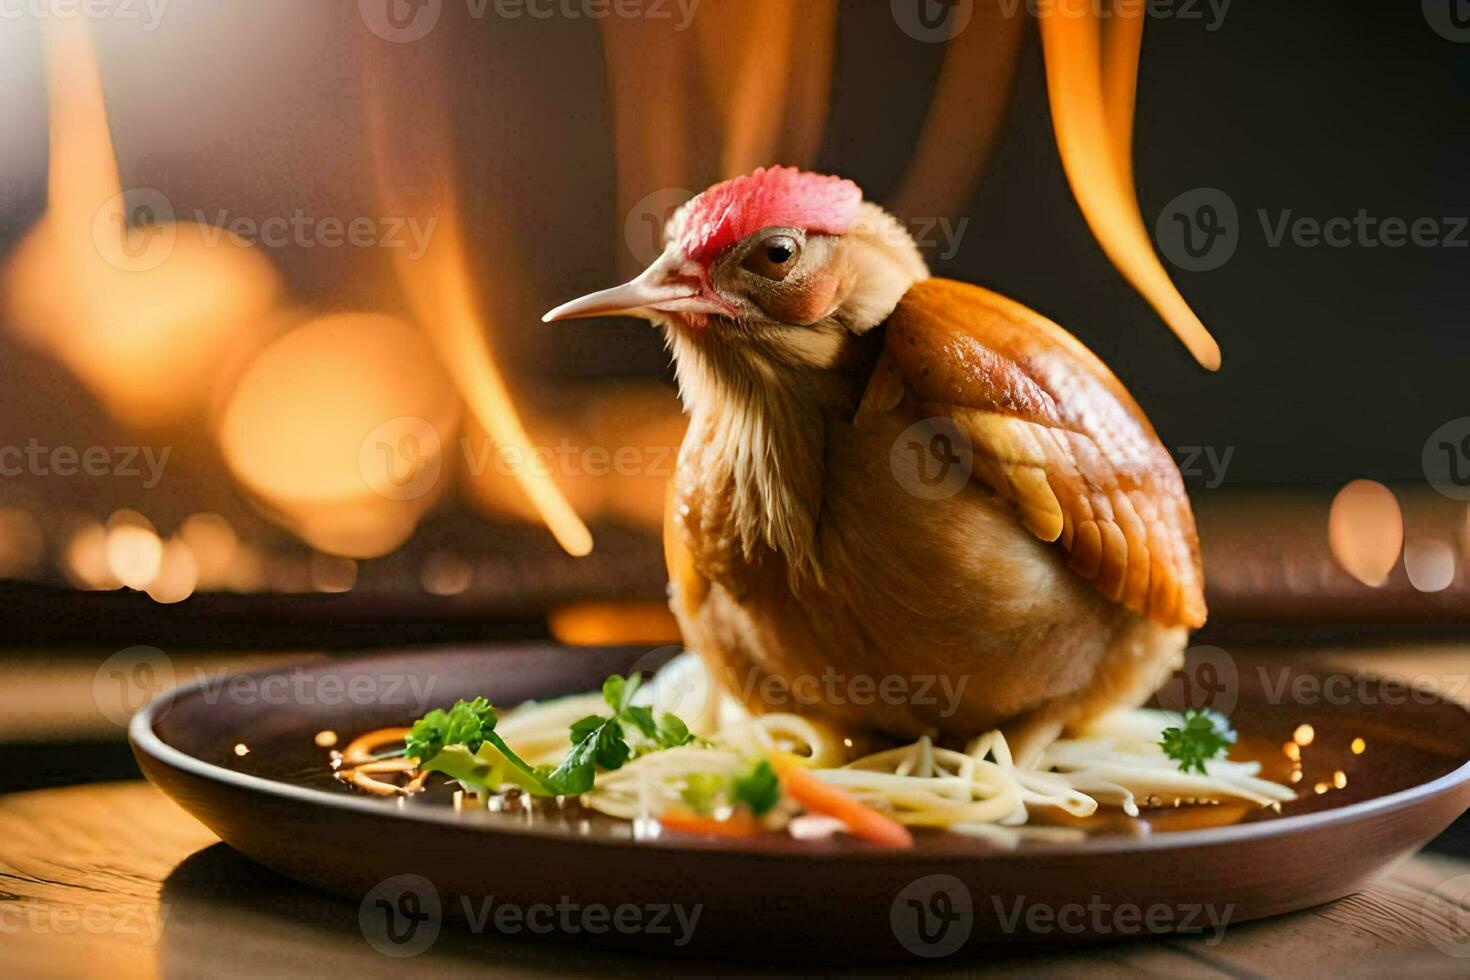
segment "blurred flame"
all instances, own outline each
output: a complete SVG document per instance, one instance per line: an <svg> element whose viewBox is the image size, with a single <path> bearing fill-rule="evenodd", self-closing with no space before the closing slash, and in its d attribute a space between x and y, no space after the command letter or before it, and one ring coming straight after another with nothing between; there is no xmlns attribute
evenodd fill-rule
<svg viewBox="0 0 1470 980"><path fill-rule="evenodd" d="M592 601L569 604L553 610L548 614L548 625L553 637L561 643L576 646L658 644L679 642L680 630L666 602L649 600L645 601Z"/></svg>
<svg viewBox="0 0 1470 980"><path fill-rule="evenodd" d="M1112 153L1117 165L1124 193L1132 194L1134 186L1133 159L1133 136L1139 64L1146 10L1125 0L1112 0L1110 12L1102 27L1102 92L1105 114L1112 139Z"/></svg>
<svg viewBox="0 0 1470 980"><path fill-rule="evenodd" d="M222 584L226 590L238 593L252 593L262 591L268 586L268 575L265 561L258 551L251 546L241 543L230 559L227 574Z"/></svg>
<svg viewBox="0 0 1470 980"><path fill-rule="evenodd" d="M473 578L473 568L468 561L456 555L445 552L434 552L426 558L421 570L421 583L426 592L439 596L451 596L464 592L471 585Z"/></svg>
<svg viewBox="0 0 1470 980"><path fill-rule="evenodd" d="M1214 371L1220 364L1220 347L1174 286L1155 253L1139 209L1124 149L1131 139L1133 94L1144 14L1143 5L1116 3L1106 57L1096 9L1085 4L1064 11L1058 7L1039 17L1049 97L1057 142L1069 183L1086 220L1110 260L1157 311L1202 366Z"/></svg>
<svg viewBox="0 0 1470 980"><path fill-rule="evenodd" d="M242 374L222 413L217 432L220 449L232 474L279 519L320 551L356 558L377 557L399 546L441 494L446 481L440 477L446 456L452 451L461 408L440 363L421 332L399 318L372 314L340 314L314 319L283 335L259 353ZM293 574L290 592L299 584Z"/></svg>
<svg viewBox="0 0 1470 980"><path fill-rule="evenodd" d="M551 476L581 514L651 531L661 529L665 487L673 472L686 421L672 392L660 384L621 383L614 385L591 385L576 394L576 402L553 417L527 415L527 426L537 443L533 460L499 453L493 439L471 420L466 429L464 483L471 496L487 511L524 520L533 520L536 513L516 484L506 479L515 467L533 467Z"/></svg>
<svg viewBox="0 0 1470 980"><path fill-rule="evenodd" d="M748 3L709 7L693 22L703 69L701 77L722 123L724 138L719 167L721 177L735 176L773 161L780 137L781 117L789 70L794 5L780 0L757 0Z"/></svg>
<svg viewBox="0 0 1470 980"><path fill-rule="evenodd" d="M328 593L342 593L349 592L357 582L358 564L351 559L323 554L313 555L310 565L310 575L313 586L318 591Z"/></svg>
<svg viewBox="0 0 1470 980"><path fill-rule="evenodd" d="M1398 502L1390 489L1378 482L1360 479L1347 484L1334 498L1329 515L1329 544L1333 555L1344 570L1364 584L1375 587L1383 584L1397 562L1403 545L1403 518Z"/></svg>
<svg viewBox="0 0 1470 980"><path fill-rule="evenodd" d="M269 587L272 591L282 594L305 594L313 591L309 563L288 555L277 554L268 559L266 563L266 574Z"/></svg>
<svg viewBox="0 0 1470 980"><path fill-rule="evenodd" d="M172 220L169 206L158 192L146 192L133 215L123 193L111 140L96 53L87 18L49 18L44 24L51 119L48 212L17 247L4 272L6 311L18 335L64 362L121 420L152 427L174 420L179 412L202 405L219 375L252 340L280 290L279 275L257 252L227 234ZM138 226L131 219L152 216Z"/></svg>
<svg viewBox="0 0 1470 980"><path fill-rule="evenodd" d="M188 546L195 561L199 588L210 589L226 587L231 579L231 570L240 552L240 542L233 528L225 518L217 514L203 512L190 515L180 526L178 536Z"/></svg>
<svg viewBox="0 0 1470 980"><path fill-rule="evenodd" d="M163 544L158 570L146 587L147 594L156 602L166 604L181 602L193 594L199 583L198 568L193 554L187 542L175 536Z"/></svg>
<svg viewBox="0 0 1470 980"><path fill-rule="evenodd" d="M84 18L67 19L47 18L43 28L50 121L50 150L48 180L48 212L66 234L62 247L79 252L89 251L94 218L99 208L105 210L104 221L121 229L128 216L118 195L123 191L116 163L94 43L88 23Z"/></svg>
<svg viewBox="0 0 1470 980"><path fill-rule="evenodd" d="M417 318L425 326L458 388L464 395L473 415L500 447L529 453L532 445L503 376L494 359L474 304L456 218L451 214L443 214L434 241L423 258L415 262L396 252L396 264ZM512 475L561 546L571 555L582 556L592 551L592 535L555 482L531 468L515 468Z"/></svg>
<svg viewBox="0 0 1470 980"><path fill-rule="evenodd" d="M35 518L27 511L17 508L0 508L0 579L18 579L26 577L33 573L39 565L45 549L44 535Z"/></svg>
<svg viewBox="0 0 1470 980"><path fill-rule="evenodd" d="M89 522L74 532L68 541L65 550L63 568L69 580L80 589L107 590L119 588L119 583L108 568L107 555L108 535L106 529L96 522Z"/></svg>
<svg viewBox="0 0 1470 980"><path fill-rule="evenodd" d="M701 81L720 120L723 137L718 176L731 177L777 161L810 167L819 148L829 104L836 12L833 0L806 0L798 4L778 0L757 0L748 3L719 5L702 10L693 23L702 67Z"/></svg>
<svg viewBox="0 0 1470 980"><path fill-rule="evenodd" d="M106 565L111 576L123 585L140 591L146 589L159 573L163 559L163 544L151 522L135 511L121 510L112 515L107 524L105 548Z"/></svg>
<svg viewBox="0 0 1470 980"><path fill-rule="evenodd" d="M480 312L468 265L467 246L458 217L448 121L423 108L427 104L443 111L448 96L441 88L426 95L416 87L412 106L413 130L396 129L391 123L390 80L381 75L373 58L368 59L366 100L368 128L380 195L394 212L435 222L425 253L415 260L403 250L394 251L394 264L411 307L474 416L501 448L528 454L530 443L508 386L491 350L486 330L494 328ZM523 467L512 474L549 530L568 553L578 556L589 554L593 545L591 533L550 476ZM498 265L508 281L514 275L507 261ZM419 155L412 164L396 158L401 154ZM427 159L433 170L415 169ZM432 184L426 191L418 188L425 180ZM409 132L408 146L398 133ZM396 77L392 84L401 85L406 79Z"/></svg>
<svg viewBox="0 0 1470 980"><path fill-rule="evenodd" d="M837 0L805 0L795 5L790 56L792 63L786 92L780 97L784 104L782 143L782 160L805 169L815 165L825 134L832 87L836 36Z"/></svg>
<svg viewBox="0 0 1470 980"><path fill-rule="evenodd" d="M815 165L825 133L830 102L837 15L837 0L755 0L702 8L691 31L674 31L664 20L608 17L601 22L614 135L618 215L631 216L652 195L671 195L660 204L673 206L672 191L693 192L719 179L778 162L806 168Z"/></svg>
<svg viewBox="0 0 1470 980"><path fill-rule="evenodd" d="M1456 554L1454 548L1446 542L1430 538L1412 538L1405 542L1403 555L1406 573L1412 586L1418 591L1429 593L1442 591L1452 585L1456 571Z"/></svg>
<svg viewBox="0 0 1470 980"><path fill-rule="evenodd" d="M699 175L693 174L689 95L696 82L692 47L686 33L676 32L651 19L610 17L601 21L613 131L618 214L629 215L649 190L690 189ZM627 249L617 248L619 258L627 257Z"/></svg>
<svg viewBox="0 0 1470 980"><path fill-rule="evenodd" d="M939 79L916 148L894 200L894 210L903 217L957 215L973 194L998 141L1027 24L1027 18L1006 14L1001 4L981 4L973 13L970 25L947 42Z"/></svg>

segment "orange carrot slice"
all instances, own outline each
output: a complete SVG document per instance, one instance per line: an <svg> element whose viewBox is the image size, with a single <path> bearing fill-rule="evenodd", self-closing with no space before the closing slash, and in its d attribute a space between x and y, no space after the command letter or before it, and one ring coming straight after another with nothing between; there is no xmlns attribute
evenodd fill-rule
<svg viewBox="0 0 1470 980"><path fill-rule="evenodd" d="M690 810L674 808L663 813L658 819L661 825L671 830L683 833L711 836L732 837L743 837L759 835L764 829L751 814L737 811L724 820L700 815Z"/></svg>
<svg viewBox="0 0 1470 980"><path fill-rule="evenodd" d="M772 763L788 795L810 812L830 816L842 822L853 836L881 846L896 848L913 847L913 838L908 829L893 819L859 802L841 790L821 782L793 757L774 752Z"/></svg>

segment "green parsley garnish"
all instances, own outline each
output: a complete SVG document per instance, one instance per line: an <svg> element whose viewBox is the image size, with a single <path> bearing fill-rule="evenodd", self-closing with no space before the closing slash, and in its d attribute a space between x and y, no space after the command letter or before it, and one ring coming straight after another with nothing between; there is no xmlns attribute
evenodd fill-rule
<svg viewBox="0 0 1470 980"><path fill-rule="evenodd" d="M496 713L486 698L478 697L471 701L459 701L449 710L435 709L414 723L405 739L405 756L419 759L421 768L431 769L447 748L460 748L473 758L488 742L502 758L521 772L513 781L533 793L543 785L537 772L514 752L494 730L498 720ZM456 776L464 763L463 758L455 758ZM445 772L447 767L438 767Z"/></svg>
<svg viewBox="0 0 1470 980"><path fill-rule="evenodd" d="M781 784L769 760L760 758L744 773L728 776L705 772L690 773L686 778L681 797L697 814L708 816L722 799L732 806L743 806L755 816L763 816L776 806L782 795Z"/></svg>
<svg viewBox="0 0 1470 980"><path fill-rule="evenodd" d="M1238 737L1225 717L1211 710L1190 708L1184 714L1183 727L1171 727L1164 730L1159 745L1168 757L1178 762L1181 773L1192 769L1201 774L1206 774L1205 762L1223 756Z"/></svg>
<svg viewBox="0 0 1470 980"><path fill-rule="evenodd" d="M650 751L675 747L689 742L692 738L685 724L675 716L667 713L656 720L650 709L630 703L641 682L641 675L634 673L628 679L614 674L604 682L602 693L605 701L612 710L612 717L590 715L579 720L571 726L572 751L555 769L543 774L543 781L555 795L577 795L588 791L593 785L597 769L617 770L634 755L626 737L630 726L647 740Z"/></svg>
<svg viewBox="0 0 1470 980"><path fill-rule="evenodd" d="M607 771L620 768L635 754L627 739L631 731L642 738L638 754L684 745L693 739L682 719L667 713L655 718L650 708L630 704L642 678L636 673L627 678L615 674L604 681L602 696L612 710L611 718L592 714L571 724L572 749L559 765L532 767L514 753L494 730L498 718L486 697L457 702L450 710L435 709L414 724L406 740L406 755L420 760L421 769L441 771L464 782L491 784L506 779L536 795L572 796L591 790L598 768ZM517 771L508 771L502 761Z"/></svg>
<svg viewBox="0 0 1470 980"><path fill-rule="evenodd" d="M761 759L753 767L749 773L735 778L731 788L731 801L745 805L755 816L762 816L768 812L779 802L782 792L780 782L769 760Z"/></svg>

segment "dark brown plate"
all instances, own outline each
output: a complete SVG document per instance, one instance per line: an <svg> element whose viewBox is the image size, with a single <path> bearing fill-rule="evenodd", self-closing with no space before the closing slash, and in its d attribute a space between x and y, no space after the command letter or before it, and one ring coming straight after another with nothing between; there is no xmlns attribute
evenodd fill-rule
<svg viewBox="0 0 1470 980"><path fill-rule="evenodd" d="M548 814L454 810L443 792L395 801L362 796L334 782L315 733L332 729L344 739L373 728L405 724L427 708L484 693L500 705L593 689L606 674L657 665L647 650L544 646L400 652L197 682L154 701L133 720L129 736L146 775L242 854L293 878L359 901L365 939L389 955L411 955L430 944L445 919L477 930L630 944L647 951L849 961L942 955L993 942L1122 938L1155 932L1206 929L1316 905L1347 895L1387 863L1422 846L1470 806L1470 713L1460 706L1404 685L1320 673L1216 651L1190 667L1228 701L1243 744L1279 773L1290 767L1280 749L1302 723L1312 725L1315 738L1303 751L1302 798L1276 815L1261 810L1234 824L1225 810L1171 812L1148 834L1118 828L1074 844L1025 843L1012 852L950 833L921 833L913 851L883 851L846 838L802 843L783 836L736 840L669 836L635 840L630 825L572 808ZM1356 737L1367 743L1361 755L1349 748Z"/></svg>

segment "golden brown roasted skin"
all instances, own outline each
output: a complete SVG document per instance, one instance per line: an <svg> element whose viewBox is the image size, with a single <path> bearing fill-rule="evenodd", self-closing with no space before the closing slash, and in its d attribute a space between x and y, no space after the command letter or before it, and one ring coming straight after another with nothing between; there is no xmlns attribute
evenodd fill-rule
<svg viewBox="0 0 1470 980"><path fill-rule="evenodd" d="M885 351L870 389L874 410L901 386L923 411L951 416L972 439L977 477L1017 506L1024 524L1043 541L1060 541L1072 570L1092 582L1107 597L1166 625L1202 626L1206 617L1196 527L1178 469L1141 409L1109 369L1069 333L1020 304L983 288L941 278L915 284L888 320Z"/></svg>
<svg viewBox="0 0 1470 980"><path fill-rule="evenodd" d="M722 490L704 477L712 471L698 417L690 425L671 492L665 535L673 608L690 647L699 651L726 689L756 711L794 710L825 715L840 725L903 737L935 732L963 738L1003 724L1021 741L1021 756L1063 728L1117 704L1141 704L1178 663L1189 629L1205 620L1195 525L1179 474L1141 411L1107 367L1062 329L1012 301L979 287L931 278L912 287L888 320L877 363L823 423L819 514L813 538L820 582L791 577L781 553L762 546L749 554L721 533ZM950 418L972 443L973 475L953 496L930 500L906 489L890 464L890 453L911 425L937 416Z"/></svg>

